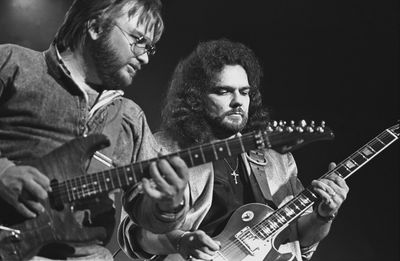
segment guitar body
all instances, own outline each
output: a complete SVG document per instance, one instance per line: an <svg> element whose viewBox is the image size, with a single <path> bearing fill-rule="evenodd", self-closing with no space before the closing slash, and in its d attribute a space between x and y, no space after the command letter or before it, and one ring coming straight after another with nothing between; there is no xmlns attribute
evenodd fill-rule
<svg viewBox="0 0 400 261"><path fill-rule="evenodd" d="M77 244L87 242L92 242L105 240L106 236L106 230L102 227L87 227L83 222L85 215L90 214L90 209L86 211L83 207L67 203L53 202L52 195L56 195L57 191L57 187L52 185L53 192L49 193L49 199L41 202L45 208L45 212L32 219L27 219L18 214L13 207L0 200L1 215L0 213L0 224L21 231L19 236L4 230L0 230L0 260L21 260L28 259L38 254L41 248L49 244L61 244L70 243ZM23 164L35 167L48 176L52 180L56 180L61 181L73 176L85 175L85 165L88 159L95 151L107 146L109 143L105 136L101 135L92 135L85 138L80 138L72 140L43 157L33 162ZM110 203L102 206L104 210L112 207L112 202L110 199Z"/></svg>
<svg viewBox="0 0 400 261"><path fill-rule="evenodd" d="M273 209L265 205L257 203L252 203L239 207L233 214L229 220L222 233L213 239L221 241L221 249L214 258L213 260L246 261L290 261L294 259L294 256L290 253L280 253L277 249L278 247L276 237L271 237L264 240L249 232L246 228L252 228L275 211ZM241 230L246 236L240 238L244 239L240 241L236 235L241 234Z"/></svg>

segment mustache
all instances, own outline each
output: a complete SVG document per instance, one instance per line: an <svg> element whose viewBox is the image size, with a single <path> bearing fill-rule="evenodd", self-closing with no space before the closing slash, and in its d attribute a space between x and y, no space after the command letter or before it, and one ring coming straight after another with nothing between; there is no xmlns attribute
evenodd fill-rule
<svg viewBox="0 0 400 261"><path fill-rule="evenodd" d="M245 114L243 109L240 107L233 109L225 113L224 112L224 116L227 116L235 114L241 114L239 115L244 116L244 114Z"/></svg>

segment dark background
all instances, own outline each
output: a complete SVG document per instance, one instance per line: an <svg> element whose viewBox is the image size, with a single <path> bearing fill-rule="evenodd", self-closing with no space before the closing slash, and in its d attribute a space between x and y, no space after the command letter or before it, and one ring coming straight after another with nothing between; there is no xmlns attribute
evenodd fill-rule
<svg viewBox="0 0 400 261"><path fill-rule="evenodd" d="M334 130L336 137L334 141L315 143L294 153L299 169L300 177L305 185L325 172L330 161L340 162L388 127L394 125L399 118L399 89L398 84L399 52L398 2L393 0L302 1L170 0L164 2L165 33L158 45L158 53L137 77L133 87L126 91L126 95L140 105L145 112L152 130L157 130L160 120L160 112L170 76L177 62L191 51L199 41L224 37L244 43L254 50L263 65L265 75L262 87L264 103L270 108L273 119L294 120L323 120ZM347 180L351 190L335 221L330 234L321 244L313 260L335 261L340 260L352 261L399 260L399 141L378 156ZM71 1L67 0L0 0L0 43L15 43L38 50L47 49ZM120 253L118 260L125 260Z"/></svg>

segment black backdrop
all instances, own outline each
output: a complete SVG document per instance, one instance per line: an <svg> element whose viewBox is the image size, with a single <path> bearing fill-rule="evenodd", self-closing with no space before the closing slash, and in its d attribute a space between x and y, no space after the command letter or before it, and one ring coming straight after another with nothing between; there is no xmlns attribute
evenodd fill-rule
<svg viewBox="0 0 400 261"><path fill-rule="evenodd" d="M158 45L158 53L137 77L134 86L126 92L126 96L136 101L145 111L151 128L156 131L159 125L162 102L171 73L179 60L190 52L199 41L224 37L236 41L240 41L252 48L261 60L265 75L262 88L264 102L270 109L274 119L295 120L325 120L337 135L334 141L317 143L301 149L294 153L302 180L305 185L325 172L329 161L340 162L379 133L396 122L399 117L398 59L399 33L398 21L399 7L398 2L393 0L374 1L370 0L328 1L295 1L181 0L164 1L165 34ZM321 244L313 260L335 261L340 260L352 261L399 260L399 143L397 142L347 180L351 190L333 226L331 233ZM0 0L0 43L15 43L38 50L47 49L72 0ZM120 253L117 260L127 260Z"/></svg>

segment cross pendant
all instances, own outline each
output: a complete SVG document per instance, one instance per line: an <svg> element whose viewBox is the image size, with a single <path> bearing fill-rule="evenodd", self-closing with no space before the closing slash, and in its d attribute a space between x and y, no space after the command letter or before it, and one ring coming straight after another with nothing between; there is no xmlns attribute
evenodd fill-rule
<svg viewBox="0 0 400 261"><path fill-rule="evenodd" d="M235 177L234 178L234 183L237 184L238 184L237 176L238 178L239 176L238 172L237 174L235 169L234 171L233 169L233 173L232 171L231 176Z"/></svg>

